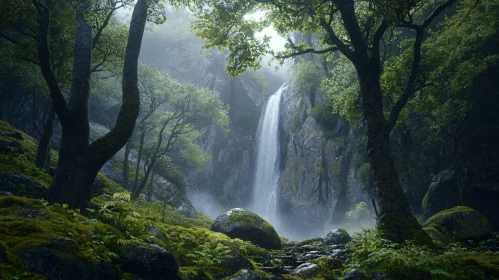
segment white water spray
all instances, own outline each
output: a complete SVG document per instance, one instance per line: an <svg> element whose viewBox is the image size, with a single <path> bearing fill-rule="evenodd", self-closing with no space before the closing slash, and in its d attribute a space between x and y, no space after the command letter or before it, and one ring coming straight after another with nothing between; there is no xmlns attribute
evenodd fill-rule
<svg viewBox="0 0 499 280"><path fill-rule="evenodd" d="M279 177L279 140L278 136L279 126L279 112L282 94L285 88L284 84L280 89L271 96L268 101L266 106L265 111L260 120L258 130L258 145L255 177L253 191L253 211L275 226L277 225L276 206L277 208L277 188Z"/></svg>

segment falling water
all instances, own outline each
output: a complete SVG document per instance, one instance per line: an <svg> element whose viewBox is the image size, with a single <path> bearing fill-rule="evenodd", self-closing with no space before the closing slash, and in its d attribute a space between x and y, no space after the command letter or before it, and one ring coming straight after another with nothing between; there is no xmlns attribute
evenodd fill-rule
<svg viewBox="0 0 499 280"><path fill-rule="evenodd" d="M286 85L282 85L280 89L269 98L266 106L265 111L260 120L258 130L258 144L256 170L254 182L253 205L253 211L268 221L276 226L277 187L279 176L279 141L278 137L279 123L279 110L281 97Z"/></svg>

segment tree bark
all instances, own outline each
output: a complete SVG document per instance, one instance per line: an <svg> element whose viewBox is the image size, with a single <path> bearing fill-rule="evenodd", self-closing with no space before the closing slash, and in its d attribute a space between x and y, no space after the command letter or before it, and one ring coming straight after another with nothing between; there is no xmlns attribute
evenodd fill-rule
<svg viewBox="0 0 499 280"><path fill-rule="evenodd" d="M127 143L125 147L125 153L123 163L123 187L126 189L128 189L129 179L129 166L130 164L129 157L131 150L132 143L131 138Z"/></svg>
<svg viewBox="0 0 499 280"><path fill-rule="evenodd" d="M380 208L379 211L378 228L386 239L396 242L402 242L406 240L416 240L423 244L431 244L431 240L428 235L424 232L416 219L412 216L407 199L403 191L394 163L390 146L390 129L383 115L382 102L382 95L379 76L379 69L373 69L357 69L360 84L361 106L363 114L363 120L366 131L368 156L370 163L375 186L378 195Z"/></svg>
<svg viewBox="0 0 499 280"><path fill-rule="evenodd" d="M123 69L123 101L116 124L110 132L90 145L89 140L88 101L90 90L90 83L92 40L92 29L88 24L84 16L84 6L77 13L78 25L76 34L71 97L68 105L65 100L55 78L50 62L50 52L48 44L48 33L50 21L49 9L39 1L32 0L40 16L39 56L42 73L49 87L55 110L62 126L61 146L59 152L59 160L52 184L47 197L48 201L54 203L66 203L72 208L84 209L89 206L91 187L101 167L124 146L132 134L135 127L135 122L138 116L140 104L140 97L137 82L138 59L147 16L148 9L146 0L138 0L133 11Z"/></svg>
<svg viewBox="0 0 499 280"><path fill-rule="evenodd" d="M54 121L55 121L55 111L53 105L50 106L49 112L47 116L39 142L35 163L37 167L43 169L48 170L50 167L50 143L52 138Z"/></svg>

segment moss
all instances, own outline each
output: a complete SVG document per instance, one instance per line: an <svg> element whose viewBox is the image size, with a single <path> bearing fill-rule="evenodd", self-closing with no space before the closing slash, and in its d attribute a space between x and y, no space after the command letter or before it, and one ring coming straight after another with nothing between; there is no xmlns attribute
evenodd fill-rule
<svg viewBox="0 0 499 280"><path fill-rule="evenodd" d="M427 207L429 196L429 189L425 194L425 195L422 201L422 211L425 215L427 211Z"/></svg>
<svg viewBox="0 0 499 280"><path fill-rule="evenodd" d="M7 173L23 174L44 185L49 186L52 180L51 176L43 170L38 168L34 165L37 149L37 142L30 136L21 131L14 128L4 121L0 121L0 141L1 140L13 141L21 145L23 153L16 153L0 154L0 171ZM18 139L1 135L10 132L19 132L22 136L23 140Z"/></svg>
<svg viewBox="0 0 499 280"><path fill-rule="evenodd" d="M117 244L124 235L118 230L108 225L103 224L97 221L90 222L86 217L80 215L75 211L64 208L59 205L49 205L39 200L11 196L0 198L0 239L7 249L9 260L9 264L17 271L21 271L24 269L19 258L19 254L25 249L49 243L58 238L67 238L75 241L79 245L78 257L91 263L97 264L103 261L107 262L112 260L112 251L110 248Z"/></svg>
<svg viewBox="0 0 499 280"><path fill-rule="evenodd" d="M466 206L457 206L452 208L444 210L430 217L425 224L425 226L432 226L447 236L456 240L481 239L490 236L492 228L488 221L479 213L471 208Z"/></svg>
<svg viewBox="0 0 499 280"><path fill-rule="evenodd" d="M437 243L437 245L448 245L450 241L449 240L447 237L432 226L428 226L423 228L423 230L431 237L433 241Z"/></svg>

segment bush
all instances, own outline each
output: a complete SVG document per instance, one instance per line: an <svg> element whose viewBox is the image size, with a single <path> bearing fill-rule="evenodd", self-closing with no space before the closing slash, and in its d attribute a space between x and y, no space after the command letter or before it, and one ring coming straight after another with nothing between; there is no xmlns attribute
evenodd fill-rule
<svg viewBox="0 0 499 280"><path fill-rule="evenodd" d="M494 253L475 252L469 251L458 244L452 244L444 248L431 248L424 246L417 245L411 241L404 244L393 243L383 238L377 230L364 230L363 232L354 234L352 241L346 246L350 251L351 267L358 267L370 277L379 272L391 279L421 279L433 277L448 279L496 279L499 275L499 256Z"/></svg>

